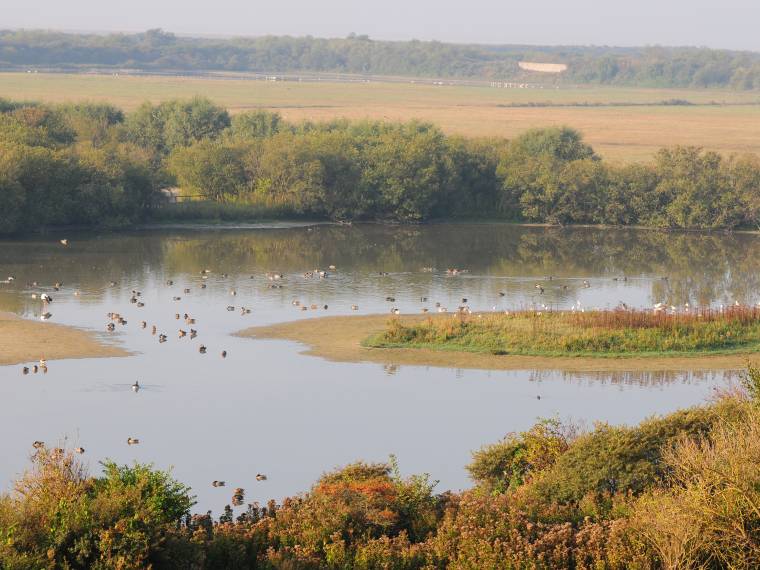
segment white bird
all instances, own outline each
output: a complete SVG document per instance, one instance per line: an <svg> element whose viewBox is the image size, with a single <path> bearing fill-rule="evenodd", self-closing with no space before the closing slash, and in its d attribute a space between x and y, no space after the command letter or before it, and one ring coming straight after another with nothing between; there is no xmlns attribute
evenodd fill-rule
<svg viewBox="0 0 760 570"><path fill-rule="evenodd" d="M61 239L60 242L62 245L67 246L69 245L68 239Z"/></svg>

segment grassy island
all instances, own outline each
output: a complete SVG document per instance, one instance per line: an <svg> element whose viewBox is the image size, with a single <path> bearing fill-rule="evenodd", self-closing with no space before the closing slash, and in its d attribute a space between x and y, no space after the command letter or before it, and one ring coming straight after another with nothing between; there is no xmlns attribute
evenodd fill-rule
<svg viewBox="0 0 760 570"><path fill-rule="evenodd" d="M679 356L752 352L760 349L760 308L737 306L726 309L643 310L571 311L520 311L501 314L457 314L449 318L434 318L405 324L397 319L389 321L385 330L368 338L364 345L373 348L421 348L445 351L475 352L496 355L619 357L642 356Z"/></svg>

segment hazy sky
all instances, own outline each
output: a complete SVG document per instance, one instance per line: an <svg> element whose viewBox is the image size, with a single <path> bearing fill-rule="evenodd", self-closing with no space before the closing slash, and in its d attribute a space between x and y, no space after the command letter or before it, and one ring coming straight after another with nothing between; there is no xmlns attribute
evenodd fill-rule
<svg viewBox="0 0 760 570"><path fill-rule="evenodd" d="M324 37L342 37L353 31L379 39L435 39L445 41L495 43L628 45L693 45L728 48L760 50L760 0L328 0L53 0L0 0L0 28L42 28L89 31L139 31L157 27L183 34L242 35L285 34Z"/></svg>

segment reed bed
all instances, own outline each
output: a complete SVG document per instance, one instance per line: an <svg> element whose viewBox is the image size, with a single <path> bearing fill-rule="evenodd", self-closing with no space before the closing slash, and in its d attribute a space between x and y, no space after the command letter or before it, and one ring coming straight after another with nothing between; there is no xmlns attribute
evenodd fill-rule
<svg viewBox="0 0 760 570"><path fill-rule="evenodd" d="M499 314L459 314L452 317L432 318L420 323L405 324L399 318L389 321L386 330L370 339L367 344L374 347L412 347L505 354L552 356L617 356L713 354L760 351L760 307L733 306L724 308L686 308L679 310L663 307L653 310L557 311L521 311Z"/></svg>

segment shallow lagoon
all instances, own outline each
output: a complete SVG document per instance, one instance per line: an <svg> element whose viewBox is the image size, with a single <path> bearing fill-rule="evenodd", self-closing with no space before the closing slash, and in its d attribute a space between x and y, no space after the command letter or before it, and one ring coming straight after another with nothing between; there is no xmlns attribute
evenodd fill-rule
<svg viewBox="0 0 760 570"><path fill-rule="evenodd" d="M53 361L47 375L21 376L20 366L0 367L1 484L5 486L26 466L32 440L67 441L87 448L85 459L96 472L99 459L153 462L192 486L199 499L198 510L219 510L230 501L230 487L246 487L246 502L278 498L304 490L325 470L359 459L382 461L396 453L404 472L428 472L441 481L439 489L468 487L465 466L472 450L548 416L595 422L633 423L647 416L702 402L736 372L618 373L571 374L560 371L479 371L358 363L337 363L299 354L303 347L291 342L240 338L232 334L247 327L325 315L385 313L392 307L414 313L437 302L453 310L465 297L473 311L542 306L561 308L580 307L650 306L656 302L702 304L756 303L760 298L760 237L754 235L692 234L626 230L560 229L488 224L437 224L417 227L358 224L349 226L202 228L181 228L118 233L57 235L0 241L0 279L13 274L17 280L0 286L0 309L39 319L42 307L30 294L45 291L54 296L51 321L94 330L134 353L127 358ZM198 338L177 339L177 330L191 328L174 315L187 313L197 319ZM108 312L120 312L129 322L106 334ZM303 272L335 265L327 279L304 279ZM266 272L283 272L282 288L272 288ZM149 331L153 324L169 338L163 345ZM142 291L143 309L130 302L133 290ZM303 311L292 305L294 299L320 309ZM469 270L455 278L446 274L447 267ZM213 479L227 480L228 488L211 488ZM129 387L137 379L145 387L136 394ZM128 436L141 438L138 447L125 444ZM267 482L255 482L257 471L269 475ZM62 236L71 240L68 249L57 243ZM56 280L64 284L60 292L51 291ZM201 342L209 348L204 356L197 351ZM240 315L240 306L251 308L251 314Z"/></svg>

